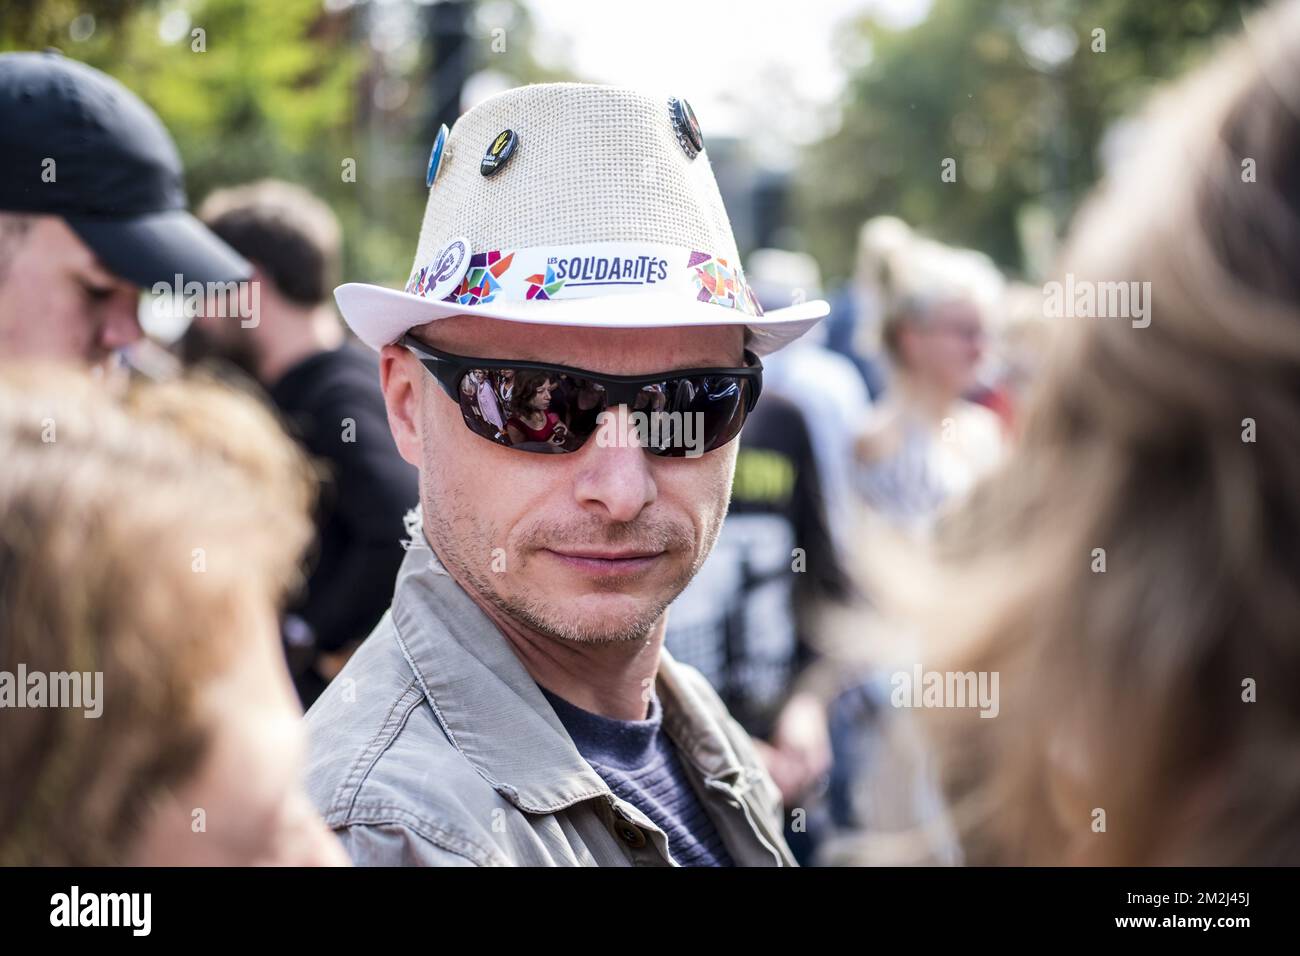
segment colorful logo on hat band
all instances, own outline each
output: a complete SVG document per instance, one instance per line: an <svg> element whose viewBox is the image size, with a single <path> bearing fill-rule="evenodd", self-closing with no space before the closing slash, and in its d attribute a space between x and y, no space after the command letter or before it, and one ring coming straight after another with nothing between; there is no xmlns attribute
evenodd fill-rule
<svg viewBox="0 0 1300 956"><path fill-rule="evenodd" d="M738 262L733 267L724 259L713 257L706 253L692 251L688 264L694 271L694 280L698 286L697 300L739 309L751 315L762 315L762 309L752 291L745 281Z"/></svg>
<svg viewBox="0 0 1300 956"><path fill-rule="evenodd" d="M462 305L473 306L490 302L497 296L501 289L500 279L510 267L514 256L508 253L504 254L499 251L474 254L470 260L469 269L459 287L445 298L445 301L454 301Z"/></svg>
<svg viewBox="0 0 1300 956"><path fill-rule="evenodd" d="M710 304L752 316L762 316L762 309L747 282L738 260L684 247L618 242L558 247L537 247L476 253L471 256L462 282L448 294L433 297L471 307L495 301L549 301L652 292ZM430 298L434 292L438 262L417 268L406 287L406 292Z"/></svg>
<svg viewBox="0 0 1300 956"><path fill-rule="evenodd" d="M557 276L555 267L549 263L544 273L537 273L526 278L528 285L525 297L529 300L547 300L558 293L564 286L566 280Z"/></svg>

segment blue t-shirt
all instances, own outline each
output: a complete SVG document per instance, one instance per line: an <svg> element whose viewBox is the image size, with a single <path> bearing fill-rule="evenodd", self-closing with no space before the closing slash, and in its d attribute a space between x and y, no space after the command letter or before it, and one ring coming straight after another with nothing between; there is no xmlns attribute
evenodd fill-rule
<svg viewBox="0 0 1300 956"><path fill-rule="evenodd" d="M617 796L636 807L665 833L671 855L681 866L731 866L735 865L686 775L673 741L662 731L662 710L657 697L651 699L648 719L636 721L619 720L588 712L541 688L584 758Z"/></svg>

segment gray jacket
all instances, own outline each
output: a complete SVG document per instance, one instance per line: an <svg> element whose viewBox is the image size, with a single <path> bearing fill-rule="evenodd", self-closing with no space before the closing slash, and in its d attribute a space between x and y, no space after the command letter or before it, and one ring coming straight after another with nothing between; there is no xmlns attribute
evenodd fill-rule
<svg viewBox="0 0 1300 956"><path fill-rule="evenodd" d="M399 572L392 608L306 716L311 739L308 773L309 795L357 865L674 865L663 832L633 805L615 796L580 754L538 687L495 626L443 568L418 532ZM675 661L665 649L656 682L663 713L663 729L678 747L684 768L736 865L796 865L783 838L781 795L759 761L751 741L698 671Z"/></svg>

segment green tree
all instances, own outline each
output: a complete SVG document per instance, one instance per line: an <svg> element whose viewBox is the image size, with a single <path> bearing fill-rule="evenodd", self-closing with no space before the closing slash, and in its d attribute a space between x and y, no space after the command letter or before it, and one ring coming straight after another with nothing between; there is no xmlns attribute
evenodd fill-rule
<svg viewBox="0 0 1300 956"><path fill-rule="evenodd" d="M1127 0L936 0L927 19L908 30L892 31L867 18L845 25L845 51L859 51L860 64L851 69L839 130L809 150L796 186L796 219L809 247L832 278L843 278L851 271L858 227L873 214L894 213L939 240L982 249L1011 271L1029 269L1022 242L1023 226L1036 216L1061 232L1078 202L1099 176L1097 149L1111 123L1138 107L1154 83L1175 76L1203 55L1212 36L1239 28L1245 11L1259 5L1251 0L1166 0L1138 3ZM955 160L955 182L941 179L945 159Z"/></svg>
<svg viewBox="0 0 1300 956"><path fill-rule="evenodd" d="M6 0L0 10L0 50L57 48L118 78L157 111L179 145L191 201L198 202L214 188L268 176L299 182L330 203L344 226L344 277L400 285L406 278L427 195L424 183L432 103L455 93L446 89L450 72L434 61L430 7L413 4L327 4L318 0ZM470 70L489 69L515 83L572 78L542 67L531 55L537 43L531 18L521 0L494 0L468 4L466 51Z"/></svg>

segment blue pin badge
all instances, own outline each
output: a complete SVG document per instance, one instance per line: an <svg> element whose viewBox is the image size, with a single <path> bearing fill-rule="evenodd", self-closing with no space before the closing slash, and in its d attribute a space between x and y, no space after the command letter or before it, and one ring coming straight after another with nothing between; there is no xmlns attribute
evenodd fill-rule
<svg viewBox="0 0 1300 956"><path fill-rule="evenodd" d="M441 124L431 151L426 177L426 186L431 188L435 180L441 164L445 144L450 131L446 124Z"/></svg>

